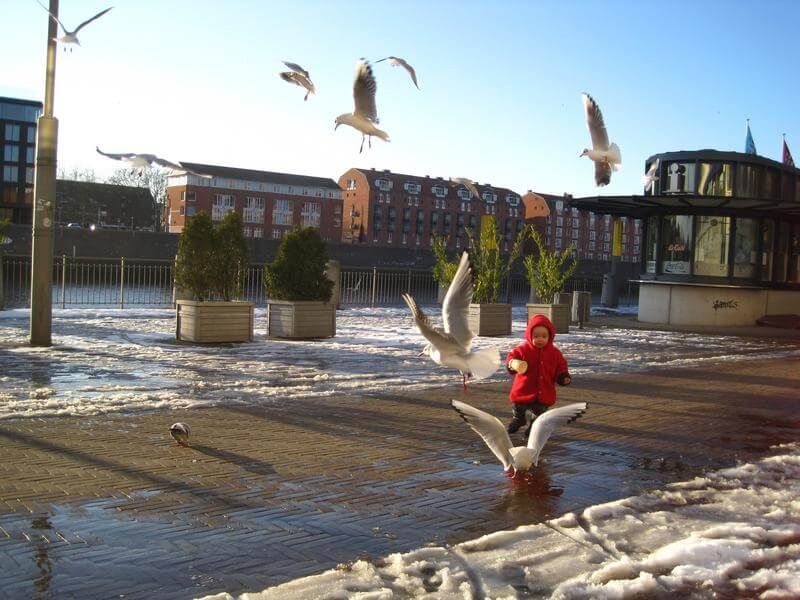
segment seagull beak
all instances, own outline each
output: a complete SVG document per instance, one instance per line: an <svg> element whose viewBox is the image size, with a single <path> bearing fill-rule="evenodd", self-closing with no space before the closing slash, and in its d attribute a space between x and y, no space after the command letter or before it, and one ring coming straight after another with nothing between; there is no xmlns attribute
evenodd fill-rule
<svg viewBox="0 0 800 600"><path fill-rule="evenodd" d="M336 122L335 125L334 130L336 130L340 124L341 123Z"/></svg>

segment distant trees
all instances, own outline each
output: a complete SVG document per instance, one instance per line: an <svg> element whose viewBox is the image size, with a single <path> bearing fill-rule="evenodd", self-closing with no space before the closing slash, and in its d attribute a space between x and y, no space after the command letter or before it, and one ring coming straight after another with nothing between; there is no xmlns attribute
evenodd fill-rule
<svg viewBox="0 0 800 600"><path fill-rule="evenodd" d="M156 207L156 218L155 223L157 227L163 226L163 219L165 212L166 198L167 178L166 171L155 167L147 167L141 169L119 168L110 176L106 179L106 183L120 185L148 188L153 196Z"/></svg>
<svg viewBox="0 0 800 600"><path fill-rule="evenodd" d="M94 170L85 168L83 169L75 167L68 170L63 168L58 170L57 179L76 181L93 182L97 182L97 177Z"/></svg>

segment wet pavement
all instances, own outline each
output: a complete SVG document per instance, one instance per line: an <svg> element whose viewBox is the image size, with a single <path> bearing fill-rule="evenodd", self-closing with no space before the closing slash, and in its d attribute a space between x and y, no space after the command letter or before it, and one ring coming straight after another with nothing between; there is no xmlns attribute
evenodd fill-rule
<svg viewBox="0 0 800 600"><path fill-rule="evenodd" d="M496 530L532 523L586 506L631 495L713 469L764 455L771 445L799 439L800 363L797 359L755 360L683 369L577 377L573 385L560 391L559 402L588 401L589 409L583 418L561 430L545 447L542 462L527 481L509 481L484 445L449 407L449 398L457 397L507 419L507 383L473 386L465 399L457 386L399 393L292 399L266 406L237 406L86 417L27 418L0 422L0 598L186 598L218 592L253 591L367 556L377 557L434 542L454 543ZM181 419L193 427L192 448L178 448L168 435L168 426Z"/></svg>

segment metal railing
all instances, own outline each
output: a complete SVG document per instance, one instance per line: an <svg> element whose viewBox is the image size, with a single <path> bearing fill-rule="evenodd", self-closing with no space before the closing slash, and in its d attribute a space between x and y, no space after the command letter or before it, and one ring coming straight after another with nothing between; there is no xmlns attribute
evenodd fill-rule
<svg viewBox="0 0 800 600"><path fill-rule="evenodd" d="M173 302L173 261L129 258L110 259L60 256L55 258L53 268L52 303L59 307L90 305L114 306L122 308L134 306L171 306ZM340 280L341 306L403 306L402 294L409 293L421 304L433 304L438 301L439 287L429 270L407 269L342 267ZM28 306L30 301L31 258L26 256L5 255L3 259L0 304L4 301L6 308ZM260 306L266 306L267 298L263 283L263 264L252 264L243 283L242 298ZM521 305L530 300L530 285L522 275L511 275L501 288L499 300ZM567 282L565 291L590 291L595 303L599 302L602 288L602 277L574 277ZM638 283L629 280L620 292L620 304L636 304L638 300Z"/></svg>

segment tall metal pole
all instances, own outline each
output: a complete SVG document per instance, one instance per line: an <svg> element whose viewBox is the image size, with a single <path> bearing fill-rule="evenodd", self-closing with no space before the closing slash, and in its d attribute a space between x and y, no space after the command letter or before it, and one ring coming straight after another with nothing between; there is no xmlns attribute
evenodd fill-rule
<svg viewBox="0 0 800 600"><path fill-rule="evenodd" d="M57 24L55 19L48 16L47 54L44 111L37 124L36 162L33 207L32 261L30 327L30 342L32 346L51 346L52 304L53 236L53 217L56 195L57 134L58 122L53 116L54 92L57 46L56 48ZM54 17L58 17L58 0L50 0L50 12Z"/></svg>

